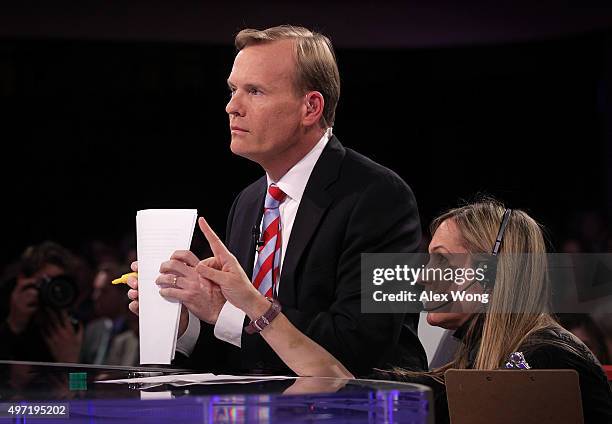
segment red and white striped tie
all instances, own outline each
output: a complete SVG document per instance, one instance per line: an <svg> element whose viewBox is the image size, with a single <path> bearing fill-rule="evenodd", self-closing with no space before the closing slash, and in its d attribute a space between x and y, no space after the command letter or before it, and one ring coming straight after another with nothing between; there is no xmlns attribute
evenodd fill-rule
<svg viewBox="0 0 612 424"><path fill-rule="evenodd" d="M281 224L279 206L287 195L274 184L270 184L265 198L263 222L263 246L259 247L256 263L253 272L253 284L259 291L267 297L272 297L275 286L279 278L279 270L281 255Z"/></svg>

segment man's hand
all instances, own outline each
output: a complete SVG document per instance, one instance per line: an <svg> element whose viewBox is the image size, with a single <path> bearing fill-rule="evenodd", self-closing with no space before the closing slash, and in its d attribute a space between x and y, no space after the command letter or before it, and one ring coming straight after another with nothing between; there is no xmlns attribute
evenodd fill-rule
<svg viewBox="0 0 612 424"><path fill-rule="evenodd" d="M128 307L131 312L138 316L139 314L138 287L138 280L137 276L129 276L127 283L131 289L127 291L127 296L131 301ZM186 330L188 325L189 320L188 309L183 305L181 308L181 313L180 317L178 333L178 337L182 336ZM138 262L136 261L131 264L131 268L135 273L138 269Z"/></svg>
<svg viewBox="0 0 612 424"><path fill-rule="evenodd" d="M48 318L46 331L44 335L45 341L49 348L54 359L59 362L74 363L78 362L83 339L83 326L79 323L77 329L75 330L66 310L58 312L51 310L47 310L46 317Z"/></svg>
<svg viewBox="0 0 612 424"><path fill-rule="evenodd" d="M138 289L138 278L135 276L129 276L127 282L128 286L131 288L127 293L128 297L131 301L128 307L131 312L138 316L139 314ZM133 272L138 272L138 263L139 262L135 261L131 264L131 268Z"/></svg>
<svg viewBox="0 0 612 424"><path fill-rule="evenodd" d="M200 278L195 268L201 262L191 251L175 251L169 261L163 263L160 268L160 275L155 282L160 286L160 294L167 298L180 300L186 308L201 320L214 325L226 300L219 287L208 280ZM202 261L212 267L220 267L215 258L209 258Z"/></svg>
<svg viewBox="0 0 612 424"><path fill-rule="evenodd" d="M36 287L34 278L26 278L18 277L16 286L11 294L10 303L10 309L7 321L9 327L13 333L18 334L22 333L28 325L33 315L38 310L38 291Z"/></svg>

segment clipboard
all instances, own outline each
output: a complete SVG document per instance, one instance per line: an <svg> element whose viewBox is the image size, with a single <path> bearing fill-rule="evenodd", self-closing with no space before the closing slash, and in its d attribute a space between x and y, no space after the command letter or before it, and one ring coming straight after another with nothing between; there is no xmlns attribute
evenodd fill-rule
<svg viewBox="0 0 612 424"><path fill-rule="evenodd" d="M507 424L544 424L548 423L563 424L583 424L583 416L578 374L575 370L494 370L490 371L474 370L447 370L445 374L445 380L450 420L452 424Z"/></svg>

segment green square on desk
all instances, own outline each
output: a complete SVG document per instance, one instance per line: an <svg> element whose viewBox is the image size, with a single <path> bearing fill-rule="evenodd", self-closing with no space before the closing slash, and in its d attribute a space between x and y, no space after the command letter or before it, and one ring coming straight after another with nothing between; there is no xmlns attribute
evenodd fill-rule
<svg viewBox="0 0 612 424"><path fill-rule="evenodd" d="M69 373L69 390L73 391L74 390L87 390L87 373L81 372L74 373Z"/></svg>

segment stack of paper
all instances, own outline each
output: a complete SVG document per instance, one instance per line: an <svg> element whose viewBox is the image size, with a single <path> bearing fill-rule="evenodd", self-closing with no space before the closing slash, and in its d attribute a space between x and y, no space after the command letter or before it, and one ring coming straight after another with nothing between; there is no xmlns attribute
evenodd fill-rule
<svg viewBox="0 0 612 424"><path fill-rule="evenodd" d="M197 210L189 209L152 209L138 211L136 215L139 298L140 364L170 364L174 356L180 313L181 304L163 298L159 293L159 287L155 282L160 274L159 270L162 263L169 260L173 252L177 250L189 250L197 217Z"/></svg>
<svg viewBox="0 0 612 424"><path fill-rule="evenodd" d="M98 383L108 383L121 384L123 383L134 384L138 383L143 384L170 384L176 386L182 386L200 384L206 384L210 385L217 384L243 384L275 380L294 379L298 377L284 376L246 376L224 375L216 375L209 373L201 374L187 374L169 375L123 379L111 380L105 380L95 381Z"/></svg>

